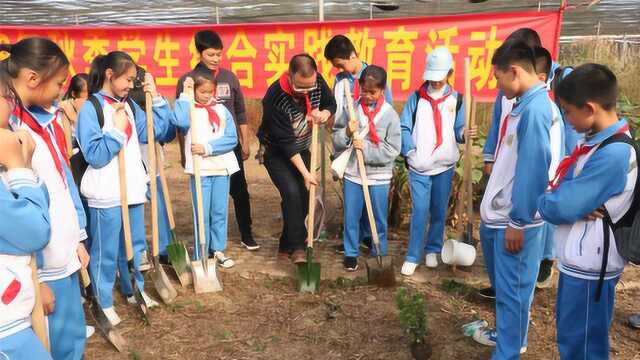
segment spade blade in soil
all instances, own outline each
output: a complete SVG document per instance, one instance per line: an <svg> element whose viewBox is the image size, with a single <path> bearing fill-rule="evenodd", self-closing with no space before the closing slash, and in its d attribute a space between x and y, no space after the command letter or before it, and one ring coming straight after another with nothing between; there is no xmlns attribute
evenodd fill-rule
<svg viewBox="0 0 640 360"><path fill-rule="evenodd" d="M88 280L87 283L84 287L84 291L88 300L91 315L94 320L97 329L109 343L113 345L115 349L123 354L126 350L127 344L125 340L117 330L112 325L108 319L94 294L92 286Z"/></svg>
<svg viewBox="0 0 640 360"><path fill-rule="evenodd" d="M177 296L177 292L170 281L165 272L162 266L159 261L159 257L155 256L153 259L153 267L150 271L150 275L154 284L155 288L157 292L160 296L163 302L167 304L171 303Z"/></svg>
<svg viewBox="0 0 640 360"><path fill-rule="evenodd" d="M391 257L387 256L377 256L366 260L366 264L368 283L372 285L376 285L380 287L392 287L396 285L395 268Z"/></svg>
<svg viewBox="0 0 640 360"><path fill-rule="evenodd" d="M148 310L147 305L144 300L141 290L138 286L135 276L135 269L133 259L128 261L128 267L130 275L130 280L133 288L134 298L136 302L136 308L138 309L143 320L148 324L150 323L148 315Z"/></svg>
<svg viewBox="0 0 640 360"><path fill-rule="evenodd" d="M176 241L175 230L171 230L172 241L167 247L167 252L169 259L182 287L186 287L192 284L193 282L190 266L190 263L187 250L184 243Z"/></svg>
<svg viewBox="0 0 640 360"><path fill-rule="evenodd" d="M205 265L202 260L198 260L191 262L191 267L193 278L194 289L196 294L215 292L221 291L222 287L216 275L216 262L212 259L206 259L207 263Z"/></svg>
<svg viewBox="0 0 640 360"><path fill-rule="evenodd" d="M302 264L298 265L297 273L298 283L298 292L310 292L314 293L318 291L320 282L321 268L319 263L313 261L313 249L308 247L307 250L307 262Z"/></svg>

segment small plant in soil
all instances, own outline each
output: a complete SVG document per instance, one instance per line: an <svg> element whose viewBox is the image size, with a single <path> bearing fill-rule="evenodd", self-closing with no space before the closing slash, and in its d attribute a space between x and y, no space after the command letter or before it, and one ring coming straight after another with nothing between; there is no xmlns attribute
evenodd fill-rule
<svg viewBox="0 0 640 360"><path fill-rule="evenodd" d="M426 339L427 330L424 299L422 295L403 287L398 289L396 293L395 299L399 312L399 319L406 332L411 336L411 342L410 349L415 360L425 360L430 358L432 353L431 343Z"/></svg>

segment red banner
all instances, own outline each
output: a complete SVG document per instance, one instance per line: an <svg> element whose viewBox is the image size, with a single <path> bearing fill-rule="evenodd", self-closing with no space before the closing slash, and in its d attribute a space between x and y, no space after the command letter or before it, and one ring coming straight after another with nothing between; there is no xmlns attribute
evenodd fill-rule
<svg viewBox="0 0 640 360"><path fill-rule="evenodd" d="M261 98L269 85L287 70L288 61L292 55L303 52L311 54L318 62L319 70L331 85L336 72L323 56L324 45L333 35L344 34L353 41L360 57L367 62L386 67L395 100L403 100L421 84L426 54L438 46L447 46L454 55L456 68L454 86L461 90L464 58L469 56L471 63L472 91L480 98L491 98L495 95L496 82L492 74L491 58L506 36L520 27L534 28L541 35L543 44L556 58L562 15L560 11L489 13L447 16L422 17L370 20L334 21L319 23L294 23L132 27L24 27L2 26L0 30L0 43L15 42L22 38L32 36L46 36L56 41L71 60L71 73L88 72L90 63L95 56L113 50L124 50L155 76L160 90L167 96L174 96L177 79L197 64L199 57L193 42L193 34L199 30L210 29L216 31L222 36L225 47L222 65L237 74L246 97Z"/></svg>

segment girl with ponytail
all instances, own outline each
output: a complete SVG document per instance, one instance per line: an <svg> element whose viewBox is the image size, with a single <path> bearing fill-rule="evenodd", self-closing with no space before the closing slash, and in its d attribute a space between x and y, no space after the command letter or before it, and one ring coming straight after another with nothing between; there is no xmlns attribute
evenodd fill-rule
<svg viewBox="0 0 640 360"><path fill-rule="evenodd" d="M128 279L129 275L125 253L121 215L118 162L117 156L120 151L124 151L126 162L127 187L137 284L140 289L144 289L144 281L139 269L142 252L146 249L144 219L144 205L146 201L147 177L143 164L139 145L147 143L146 115L143 109L128 97L134 86L137 73L136 64L126 52L115 51L96 57L92 63L88 81L89 97L80 110L77 123L77 138L88 167L81 180L81 192L88 202L89 233L91 238L90 255L97 260L90 264L92 280L99 302L113 325L119 324L120 319L114 309L112 293L117 269L122 279ZM143 89L153 95L154 132L159 140L164 136L172 113L168 103L158 92L152 76L146 73ZM130 301L134 301L130 281L120 281L121 289ZM143 292L143 296L148 308L158 304Z"/></svg>

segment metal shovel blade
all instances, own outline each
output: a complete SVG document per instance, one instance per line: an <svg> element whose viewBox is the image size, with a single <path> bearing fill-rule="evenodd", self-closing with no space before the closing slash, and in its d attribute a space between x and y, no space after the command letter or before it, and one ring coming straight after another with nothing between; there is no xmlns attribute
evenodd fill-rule
<svg viewBox="0 0 640 360"><path fill-rule="evenodd" d="M190 267L190 263L187 250L184 243L176 241L175 231L171 229L172 241L166 248L169 260L175 272L182 287L186 287L192 284L193 280Z"/></svg>
<svg viewBox="0 0 640 360"><path fill-rule="evenodd" d="M137 304L136 308L140 311L140 314L143 320L148 324L150 323L148 315L148 310L147 305L142 295L141 289L139 289L135 276L135 269L133 259L128 261L128 267L130 275L130 280L133 287L133 292L134 298Z"/></svg>
<svg viewBox="0 0 640 360"><path fill-rule="evenodd" d="M303 264L298 265L297 273L298 285L298 292L310 292L314 293L318 291L320 283L321 273L321 267L319 263L313 261L313 249L308 247L306 251L307 253L307 262Z"/></svg>
<svg viewBox="0 0 640 360"><path fill-rule="evenodd" d="M159 257L155 256L153 259L153 267L150 271L150 275L153 282L156 290L159 295L164 303L168 304L172 302L177 296L177 292L170 281L163 268L159 261Z"/></svg>
<svg viewBox="0 0 640 360"><path fill-rule="evenodd" d="M388 256L377 256L366 260L365 266L366 265L368 281L369 284L381 287L392 287L396 285L395 268L392 259Z"/></svg>
<svg viewBox="0 0 640 360"><path fill-rule="evenodd" d="M191 261L191 268L193 277L194 289L196 294L207 293L222 291L222 287L216 275L216 264L214 259L206 259L207 263L205 265L202 260Z"/></svg>

